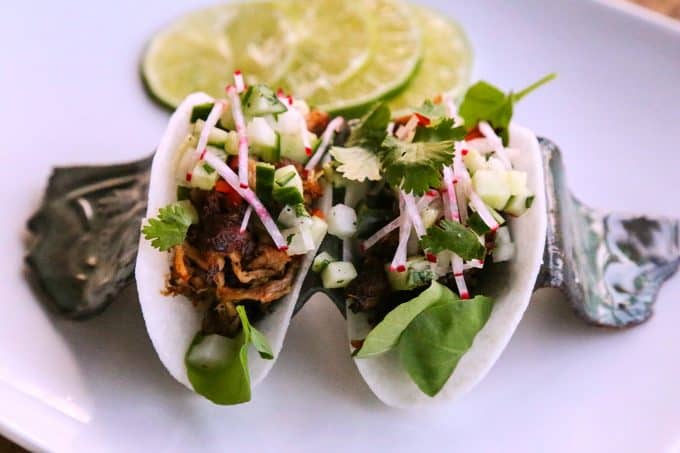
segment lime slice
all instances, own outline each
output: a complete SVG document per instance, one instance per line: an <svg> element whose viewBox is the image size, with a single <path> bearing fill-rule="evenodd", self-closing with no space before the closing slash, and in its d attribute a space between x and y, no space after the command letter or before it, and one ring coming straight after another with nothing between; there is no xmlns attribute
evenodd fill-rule
<svg viewBox="0 0 680 453"><path fill-rule="evenodd" d="M343 82L359 71L368 60L370 53L370 25L367 14L361 7L361 3L357 4L343 0L316 0L312 2L305 0L289 1L280 4L292 26L293 34L292 39L296 52L295 57L288 71L275 85L288 88L296 97L307 99L313 96L318 90L329 89Z"/></svg>
<svg viewBox="0 0 680 453"><path fill-rule="evenodd" d="M421 105L425 99L430 99L439 94L450 93L455 97L460 96L469 83L472 65L472 51L466 36L462 29L456 24L433 11L422 7L410 6L411 14L416 17L423 34L423 60L418 70L406 89L389 103L396 117L406 109Z"/></svg>
<svg viewBox="0 0 680 453"><path fill-rule="evenodd" d="M289 21L275 2L260 1L254 2L227 4L201 10L185 15L155 36L147 49L142 65L142 73L148 88L154 96L164 104L175 107L191 92L203 91L213 96L223 96L225 84L229 82L234 70L242 69L248 83L269 83L282 77L288 70L295 56L295 47L291 45L294 35Z"/></svg>
<svg viewBox="0 0 680 453"><path fill-rule="evenodd" d="M392 0L367 0L360 3L350 2L368 18L370 27L369 45L371 54L358 72L340 84L319 87L305 99L309 104L335 114L343 114L347 116L356 116L374 102L399 92L407 83L416 70L421 56L421 38L417 22L412 17L411 10L403 2ZM343 45L343 41L330 42L320 37L318 45L326 47L325 52L337 52ZM354 30L339 22L335 25L338 36L347 37L353 34ZM289 87L294 93L296 87Z"/></svg>

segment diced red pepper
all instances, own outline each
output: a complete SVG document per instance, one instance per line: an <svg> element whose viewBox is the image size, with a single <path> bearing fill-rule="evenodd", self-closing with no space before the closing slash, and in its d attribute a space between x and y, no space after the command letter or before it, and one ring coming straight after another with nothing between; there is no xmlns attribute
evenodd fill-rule
<svg viewBox="0 0 680 453"><path fill-rule="evenodd" d="M322 210L318 209L313 209L312 211L312 215L321 219L325 219L325 215Z"/></svg>
<svg viewBox="0 0 680 453"><path fill-rule="evenodd" d="M427 117L422 115L422 114L415 112L414 113L418 120L418 125L423 126L429 126L431 122L431 120Z"/></svg>
<svg viewBox="0 0 680 453"><path fill-rule="evenodd" d="M469 131L465 137L465 140L468 141L480 138L484 138L484 136L479 130L477 126L476 127Z"/></svg>
<svg viewBox="0 0 680 453"><path fill-rule="evenodd" d="M216 183L215 187L215 191L225 194L226 197L229 203L235 206L239 206L243 201L241 197L227 182L220 178Z"/></svg>

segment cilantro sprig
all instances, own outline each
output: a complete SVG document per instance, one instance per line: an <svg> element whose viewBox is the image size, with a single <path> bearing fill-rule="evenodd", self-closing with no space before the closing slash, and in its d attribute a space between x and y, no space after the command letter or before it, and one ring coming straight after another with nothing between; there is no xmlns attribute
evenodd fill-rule
<svg viewBox="0 0 680 453"><path fill-rule="evenodd" d="M391 186L400 188L406 192L411 192L417 195L422 195L432 187L437 187L441 185L442 174L441 169L443 165L451 162L454 153L453 140L448 140L433 142L403 142L389 135L384 141L380 152L383 165L385 179Z"/></svg>
<svg viewBox="0 0 680 453"><path fill-rule="evenodd" d="M480 121L487 121L503 138L504 144L508 143L508 127L513 114L514 104L541 86L556 78L556 74L550 74L516 93L511 92L506 93L485 81L478 82L468 89L459 108L459 114L464 119L465 127L469 130L473 129Z"/></svg>
<svg viewBox="0 0 680 453"><path fill-rule="evenodd" d="M425 249L435 254L445 250L451 251L455 253L465 260L480 259L484 259L486 252L485 247L479 242L478 237L471 229L466 227L459 223L447 220L443 220L440 226L433 226L427 229L427 233L421 240L421 246Z"/></svg>
<svg viewBox="0 0 680 453"><path fill-rule="evenodd" d="M151 245L161 251L166 251L175 246L183 243L190 226L198 222L198 216L195 209L188 200L183 200L169 205L160 209L157 217L148 220L148 224L143 227L142 232L147 240L151 241Z"/></svg>

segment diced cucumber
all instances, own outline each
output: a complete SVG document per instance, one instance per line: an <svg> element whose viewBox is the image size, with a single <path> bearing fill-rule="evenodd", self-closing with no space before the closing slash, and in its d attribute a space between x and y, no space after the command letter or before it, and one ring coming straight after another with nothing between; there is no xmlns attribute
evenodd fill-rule
<svg viewBox="0 0 680 453"><path fill-rule="evenodd" d="M511 171L507 171L506 176L511 194L511 195L515 195L522 194L528 191L527 184L527 173L522 171L512 170Z"/></svg>
<svg viewBox="0 0 680 453"><path fill-rule="evenodd" d="M472 177L473 188L486 204L495 209L500 210L504 208L508 201L511 195L505 172L496 170L478 170Z"/></svg>
<svg viewBox="0 0 680 453"><path fill-rule="evenodd" d="M220 147L225 148L229 136L229 132L213 127L210 132L208 138L207 144ZM205 126L205 120L199 119L195 122L193 131L196 136L199 137Z"/></svg>
<svg viewBox="0 0 680 453"><path fill-rule="evenodd" d="M442 212L441 205L431 204L420 211L421 216L423 225L426 229L434 225L437 220L442 216Z"/></svg>
<svg viewBox="0 0 680 453"><path fill-rule="evenodd" d="M301 225L311 225L311 217L302 203L300 203L293 206L287 205L282 209L278 217L277 222L281 226L289 228L295 227Z"/></svg>
<svg viewBox="0 0 680 453"><path fill-rule="evenodd" d="M249 86L242 98L243 113L247 116L251 117L282 113L286 111L287 107L282 103L271 89L264 85L258 84Z"/></svg>
<svg viewBox="0 0 680 453"><path fill-rule="evenodd" d="M507 226L503 226L496 231L495 244L492 256L494 262L500 262L507 261L513 258L515 251L515 245L512 241L509 229Z"/></svg>
<svg viewBox="0 0 680 453"><path fill-rule="evenodd" d="M530 208L532 204L534 199L534 195L527 190L523 193L517 194L511 196L503 211L514 216L520 216L526 212Z"/></svg>
<svg viewBox="0 0 680 453"><path fill-rule="evenodd" d="M192 171L192 177L189 183L190 187L198 188L204 190L212 190L219 176L219 174L208 164L204 161L198 161L195 165ZM227 158L224 150L208 145L207 150L223 160Z"/></svg>
<svg viewBox="0 0 680 453"><path fill-rule="evenodd" d="M320 246L328 230L328 226L326 222L322 218L315 216L311 217L312 222L310 227L311 233L314 243L316 247Z"/></svg>
<svg viewBox="0 0 680 453"><path fill-rule="evenodd" d="M322 272L330 263L337 262L338 260L326 251L319 253L315 258L312 264L312 271L318 273Z"/></svg>
<svg viewBox="0 0 680 453"><path fill-rule="evenodd" d="M289 256L305 254L316 249L317 245L314 239L314 235L312 229L312 223L310 219L309 223L301 224L295 227L284 229L281 234L286 238L288 247L287 252Z"/></svg>
<svg viewBox="0 0 680 453"><path fill-rule="evenodd" d="M198 119L205 121L207 118L215 103L205 103L203 104L199 104L194 106L191 113L191 117L190 122L195 123Z"/></svg>
<svg viewBox="0 0 680 453"><path fill-rule="evenodd" d="M419 256L417 257L409 258L406 263L406 271L400 272L391 272L386 264L386 272L391 288L396 291L409 290L428 285L434 277L430 262L423 257Z"/></svg>
<svg viewBox="0 0 680 453"><path fill-rule="evenodd" d="M188 200L190 197L191 188L189 187L179 185L177 188L177 200L179 201Z"/></svg>
<svg viewBox="0 0 680 453"><path fill-rule="evenodd" d="M304 131L293 133L285 133L281 132L279 137L280 157L290 159L305 164L310 157L305 150L302 134L308 134L311 148L313 151L318 145L319 140L316 135L310 132L303 130Z"/></svg>
<svg viewBox="0 0 680 453"><path fill-rule="evenodd" d="M239 140L238 133L234 130L227 132L227 135L224 146L225 152L229 155L235 156L238 155Z"/></svg>
<svg viewBox="0 0 680 453"><path fill-rule="evenodd" d="M219 176L220 175L205 163L202 161L197 163L193 170L190 183L191 187L198 188L204 190L212 190Z"/></svg>
<svg viewBox="0 0 680 453"><path fill-rule="evenodd" d="M219 122L220 127L226 130L231 131L235 131L236 128L231 108L228 106L223 109Z"/></svg>
<svg viewBox="0 0 680 453"><path fill-rule="evenodd" d="M256 155L260 156L264 161L275 162L279 161L279 141L277 133L275 132L264 118L254 118L247 123L247 134L250 150Z"/></svg>
<svg viewBox="0 0 680 453"><path fill-rule="evenodd" d="M481 217L477 212L473 212L468 218L468 226L478 235L483 235L491 231L490 227L483 221Z"/></svg>
<svg viewBox="0 0 680 453"><path fill-rule="evenodd" d="M295 205L304 201L303 192L303 185L302 180L294 165L288 165L275 170L274 179L273 192L272 192L274 199L280 203L288 205Z"/></svg>
<svg viewBox="0 0 680 453"><path fill-rule="evenodd" d="M333 235L341 239L349 239L356 233L358 224L356 211L352 208L344 204L337 204L331 208L327 221L328 225L328 233Z"/></svg>
<svg viewBox="0 0 680 453"><path fill-rule="evenodd" d="M279 134L286 135L298 135L301 131L301 125L299 119L298 113L292 110L290 110L280 114L274 119L272 117L272 126Z"/></svg>
<svg viewBox="0 0 680 453"><path fill-rule="evenodd" d="M507 172L507 169L504 163L497 157L493 156L488 159L487 164L487 168L490 170L495 170L501 172Z"/></svg>
<svg viewBox="0 0 680 453"><path fill-rule="evenodd" d="M358 275L354 266L351 262L341 261L337 261L328 264L321 274L321 278L323 287L329 289L345 287Z"/></svg>
<svg viewBox="0 0 680 453"><path fill-rule="evenodd" d="M487 164L486 159L482 156L480 152L475 149L469 149L467 154L462 157L464 163L467 168L473 173L479 170L487 169Z"/></svg>
<svg viewBox="0 0 680 453"><path fill-rule="evenodd" d="M275 168L273 165L265 162L258 162L256 165L256 194L260 200L266 203L271 201L274 182Z"/></svg>

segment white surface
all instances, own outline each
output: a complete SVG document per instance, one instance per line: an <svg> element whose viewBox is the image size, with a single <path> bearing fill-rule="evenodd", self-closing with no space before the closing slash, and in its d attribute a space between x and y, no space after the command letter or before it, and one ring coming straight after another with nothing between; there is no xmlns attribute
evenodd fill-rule
<svg viewBox="0 0 680 453"><path fill-rule="evenodd" d="M0 146L6 173L0 181L3 256L0 265L0 430L25 445L60 451L346 451L396 450L677 452L680 447L680 277L664 286L652 321L624 333L585 327L553 292L542 292L534 301L506 351L481 385L454 405L409 411L389 410L370 393L347 355L343 321L330 304L316 299L293 321L279 362L248 406L220 408L194 396L168 375L152 350L132 291L102 316L85 324L55 319L40 306L22 278L23 223L37 205L51 165L83 162L115 162L144 156L154 148L168 115L147 100L138 79L137 62L145 39L173 16L192 7L188 2L126 0L115 2L1 2L0 7L0 119L4 139ZM677 183L680 172L680 27L665 27L586 0L536 0L453 2L430 2L461 19L477 52L476 73L507 88L518 88L551 71L560 72L560 79L520 103L516 120L555 140L564 149L570 184L578 195L597 206L680 216Z"/></svg>
<svg viewBox="0 0 680 453"><path fill-rule="evenodd" d="M396 350L368 359L354 358L359 372L378 398L390 406L405 408L419 406L452 404L480 383L500 356L516 330L529 303L541 265L545 246L546 226L547 219L542 156L538 141L533 132L516 124L510 124L510 147L519 151L512 162L513 168L527 173L527 187L536 195L530 210L520 217L508 220L513 239L517 244L521 244L503 276L490 288L485 288L484 294L494 299L493 309L487 322L475 337L472 345L460 360L451 376L434 398L425 395L412 380L402 366ZM365 313L353 313L348 311L348 340L366 338L372 328Z"/></svg>

